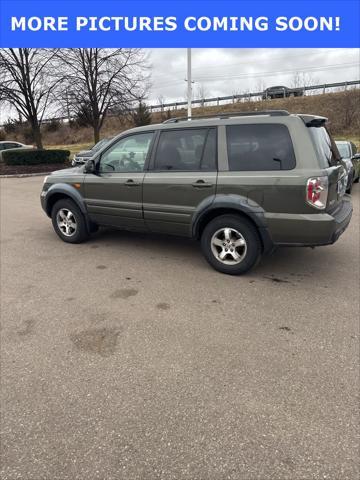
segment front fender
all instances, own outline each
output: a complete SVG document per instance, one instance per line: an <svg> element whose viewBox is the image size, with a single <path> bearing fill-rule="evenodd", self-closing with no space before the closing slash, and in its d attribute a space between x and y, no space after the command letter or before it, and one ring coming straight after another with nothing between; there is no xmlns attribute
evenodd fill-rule
<svg viewBox="0 0 360 480"><path fill-rule="evenodd" d="M62 194L72 199L77 205L85 216L87 219L87 210L86 205L82 196L75 188L68 184L64 183L57 183L50 186L46 193L41 199L43 208L49 217L51 214L51 198L55 195Z"/></svg>

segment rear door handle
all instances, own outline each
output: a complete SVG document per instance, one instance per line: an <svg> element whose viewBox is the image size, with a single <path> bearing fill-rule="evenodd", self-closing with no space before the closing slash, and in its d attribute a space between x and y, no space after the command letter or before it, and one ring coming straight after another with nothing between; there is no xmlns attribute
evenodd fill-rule
<svg viewBox="0 0 360 480"><path fill-rule="evenodd" d="M195 188L208 188L213 186L213 184L209 182L205 182L204 180L199 180L191 184Z"/></svg>
<svg viewBox="0 0 360 480"><path fill-rule="evenodd" d="M138 182L133 181L135 180L130 179L126 181L125 184L125 185L130 187L135 186L140 186L140 183Z"/></svg>

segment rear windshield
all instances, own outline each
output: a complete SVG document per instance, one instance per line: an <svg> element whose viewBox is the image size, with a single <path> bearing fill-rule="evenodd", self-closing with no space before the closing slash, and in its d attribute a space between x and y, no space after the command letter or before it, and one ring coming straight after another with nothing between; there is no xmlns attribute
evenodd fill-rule
<svg viewBox="0 0 360 480"><path fill-rule="evenodd" d="M336 164L340 156L335 144L325 127L309 127L309 131L315 145L318 155L320 161L320 165L323 169Z"/></svg>

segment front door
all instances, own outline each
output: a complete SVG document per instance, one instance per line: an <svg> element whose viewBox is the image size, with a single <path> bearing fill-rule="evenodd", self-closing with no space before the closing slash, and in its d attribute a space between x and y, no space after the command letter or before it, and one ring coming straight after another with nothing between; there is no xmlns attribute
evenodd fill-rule
<svg viewBox="0 0 360 480"><path fill-rule="evenodd" d="M84 188L85 200L91 220L99 224L135 230L145 230L142 206L142 194L145 166L153 138L153 132L146 132L127 136L122 138L108 148L101 156L97 168L97 174L86 174Z"/></svg>
<svg viewBox="0 0 360 480"><path fill-rule="evenodd" d="M212 198L216 192L217 171L216 158L217 133L216 128L188 128L178 129L172 128L160 132L155 153L152 157L150 169L145 175L143 190L143 203L144 215L146 226L152 231L189 236L191 230L191 225L193 214L200 203L208 198Z"/></svg>

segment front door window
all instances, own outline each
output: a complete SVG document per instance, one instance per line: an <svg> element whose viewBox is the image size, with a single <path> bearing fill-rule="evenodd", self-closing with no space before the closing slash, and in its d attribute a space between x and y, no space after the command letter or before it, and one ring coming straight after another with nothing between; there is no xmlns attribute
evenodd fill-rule
<svg viewBox="0 0 360 480"><path fill-rule="evenodd" d="M153 132L148 132L129 136L119 140L119 141L108 149L101 157L99 168L99 173L111 173L142 172L144 169L145 163L153 136Z"/></svg>

